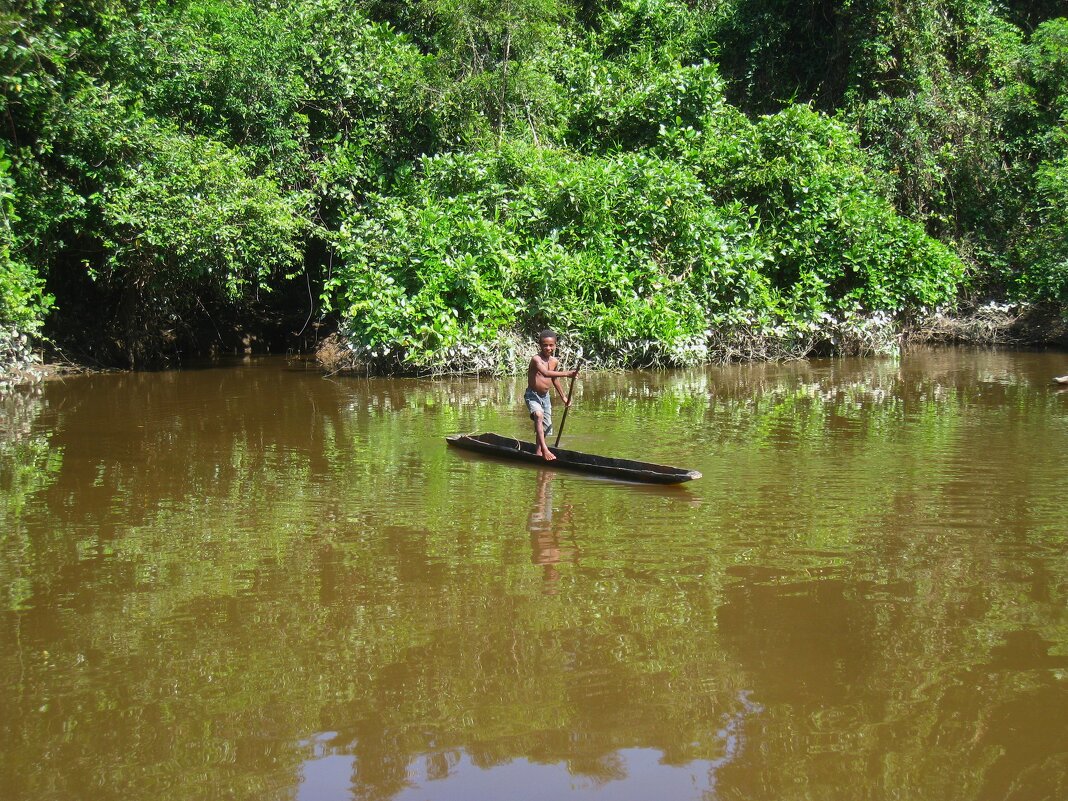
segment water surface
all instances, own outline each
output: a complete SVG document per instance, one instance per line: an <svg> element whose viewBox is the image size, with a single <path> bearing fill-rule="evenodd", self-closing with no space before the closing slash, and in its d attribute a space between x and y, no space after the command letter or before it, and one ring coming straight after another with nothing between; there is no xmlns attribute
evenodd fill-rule
<svg viewBox="0 0 1068 801"><path fill-rule="evenodd" d="M940 350L882 359L585 375L561 443L573 449L700 469L703 480L674 488L649 488L491 460L446 448L442 437L461 430L529 437L518 381L326 379L302 363L270 358L169 372L73 378L0 403L0 799L253 799L442 801L446 799L1059 799L1068 797L1068 570L1065 504L1068 398L1048 383L1068 367L1065 354Z"/></svg>

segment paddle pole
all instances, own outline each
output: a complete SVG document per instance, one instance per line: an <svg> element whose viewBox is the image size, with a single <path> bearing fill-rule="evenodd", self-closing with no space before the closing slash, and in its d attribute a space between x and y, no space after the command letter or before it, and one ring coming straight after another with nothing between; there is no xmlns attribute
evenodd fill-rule
<svg viewBox="0 0 1068 801"><path fill-rule="evenodd" d="M561 421L559 430L553 447L558 448L567 417L568 410L570 406L574 387L577 376L572 376L569 388L567 400ZM581 360L582 352L580 348L576 358L575 369L577 369Z"/></svg>

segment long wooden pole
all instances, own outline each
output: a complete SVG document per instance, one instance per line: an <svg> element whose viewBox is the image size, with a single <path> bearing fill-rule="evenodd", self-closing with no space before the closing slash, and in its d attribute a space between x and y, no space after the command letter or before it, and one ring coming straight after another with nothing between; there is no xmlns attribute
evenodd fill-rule
<svg viewBox="0 0 1068 801"><path fill-rule="evenodd" d="M561 421L559 430L553 447L555 448L559 446L560 441L567 417L568 410L570 407L574 387L577 376L572 376L569 388L567 400ZM578 369L581 358L581 349L577 358L574 369Z"/></svg>

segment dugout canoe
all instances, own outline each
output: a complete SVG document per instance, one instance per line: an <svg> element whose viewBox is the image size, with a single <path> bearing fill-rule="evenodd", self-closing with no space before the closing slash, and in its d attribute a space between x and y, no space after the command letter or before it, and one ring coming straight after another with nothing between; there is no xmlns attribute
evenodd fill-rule
<svg viewBox="0 0 1068 801"><path fill-rule="evenodd" d="M598 475L625 481L662 484L675 484L701 478L701 473L697 471L633 460L605 457L564 449L549 447L557 459L548 463L536 454L536 444L490 433L471 433L445 436L449 445L463 449L557 469L564 469Z"/></svg>

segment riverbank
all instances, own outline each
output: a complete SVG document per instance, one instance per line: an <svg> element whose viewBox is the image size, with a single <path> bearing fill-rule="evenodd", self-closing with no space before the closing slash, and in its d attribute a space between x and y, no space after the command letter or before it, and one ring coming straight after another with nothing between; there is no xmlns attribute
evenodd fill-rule
<svg viewBox="0 0 1068 801"><path fill-rule="evenodd" d="M33 344L29 336L13 329L0 329L0 394L14 386L33 384L43 380L48 371L43 364L41 354L34 351Z"/></svg>
<svg viewBox="0 0 1068 801"><path fill-rule="evenodd" d="M94 367L64 358L56 349L52 348L50 354L48 349L28 335L13 328L0 328L0 396L16 387L34 386L50 379L91 372L101 372L110 369L99 365Z"/></svg>
<svg viewBox="0 0 1068 801"><path fill-rule="evenodd" d="M785 326L758 328L743 324L731 328L711 330L703 341L691 343L685 352L668 353L649 342L631 342L625 348L601 353L565 334L558 355L567 364L581 351L584 365L592 369L663 368L736 362L768 362L834 356L842 357L898 353L911 345L950 345L1068 348L1068 322L1058 309L1024 304L989 303L965 307L951 314L939 311L903 321L881 313L867 315L825 316L821 323L804 329ZM491 346L459 346L443 352L437 361L415 366L402 362L397 352L357 345L339 332L323 339L314 355L326 373L360 372L378 375L518 374L525 368L531 352L531 343L512 332L503 335Z"/></svg>
<svg viewBox="0 0 1068 801"><path fill-rule="evenodd" d="M796 360L830 355L847 356L894 353L914 345L956 345L1068 348L1068 321L1054 308L989 302L952 313L935 312L904 324L883 314L826 320L822 326L806 331L781 329L757 330L743 326L711 332L705 342L695 344L679 365L642 342L628 344L630 348L608 354L583 352L583 361L590 369L617 369L627 367L663 368L685 364ZM318 341L305 341L305 352L313 356L325 373L363 372L378 375L516 374L526 368L530 343L515 333L503 334L493 347L458 347L443 354L439 362L416 369L401 363L397 354L357 346L337 332ZM0 332L0 392L74 374L117 369L51 357L24 334L9 330ZM246 333L233 352L253 353L270 338ZM583 344L563 339L560 354L565 362L570 361Z"/></svg>
<svg viewBox="0 0 1068 801"><path fill-rule="evenodd" d="M1027 304L989 303L952 314L936 313L925 317L909 328L906 334L908 342L926 344L957 344L1068 347L1068 319L1055 308Z"/></svg>

